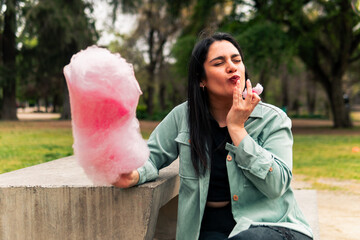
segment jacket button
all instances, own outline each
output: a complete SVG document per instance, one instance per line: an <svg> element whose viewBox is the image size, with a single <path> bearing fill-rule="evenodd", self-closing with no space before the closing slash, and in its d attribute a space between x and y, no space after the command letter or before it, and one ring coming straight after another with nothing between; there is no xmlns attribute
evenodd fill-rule
<svg viewBox="0 0 360 240"><path fill-rule="evenodd" d="M233 195L233 199L234 201L238 201L239 197L238 199L238 195Z"/></svg>
<svg viewBox="0 0 360 240"><path fill-rule="evenodd" d="M271 166L269 170L271 173L273 170L273 168Z"/></svg>
<svg viewBox="0 0 360 240"><path fill-rule="evenodd" d="M227 161L231 161L232 159L233 158L229 155L227 155Z"/></svg>

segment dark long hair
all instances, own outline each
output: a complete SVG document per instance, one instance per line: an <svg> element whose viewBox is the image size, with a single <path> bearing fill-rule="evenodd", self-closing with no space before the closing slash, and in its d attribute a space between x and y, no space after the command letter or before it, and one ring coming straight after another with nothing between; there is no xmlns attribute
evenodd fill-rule
<svg viewBox="0 0 360 240"><path fill-rule="evenodd" d="M205 74L204 63L207 57L208 51L211 45L216 41L221 41L225 40L233 44L238 50L242 59L244 59L243 54L239 45L235 39L230 34L224 33L216 33L211 36L204 38L197 42L192 52L189 63L188 74L188 111L190 132L191 158L195 172L199 175L203 175L208 168L209 164L206 156L211 156L211 138L210 115L209 102L206 88L201 88L200 85L201 81L206 78ZM245 79L249 78L245 67Z"/></svg>

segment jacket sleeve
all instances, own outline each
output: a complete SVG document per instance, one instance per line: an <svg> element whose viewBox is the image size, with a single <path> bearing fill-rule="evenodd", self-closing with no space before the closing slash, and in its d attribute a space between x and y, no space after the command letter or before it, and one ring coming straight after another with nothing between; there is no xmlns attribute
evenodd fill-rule
<svg viewBox="0 0 360 240"><path fill-rule="evenodd" d="M269 198L274 199L284 194L290 185L292 174L292 151L293 139L291 131L291 121L284 113L279 115L268 122L255 142L250 133L248 134L237 147L228 143L226 148L234 157L238 167L241 168L246 178L248 178L256 187L260 191Z"/></svg>
<svg viewBox="0 0 360 240"><path fill-rule="evenodd" d="M165 167L171 164L178 156L178 149L175 140L177 136L178 129L177 122L178 118L177 118L174 110L172 110L155 129L150 136L148 142L148 146L150 151L150 155L148 161L141 167L137 169L139 173L140 178L138 184L142 184L143 183L154 180L158 177L160 169Z"/></svg>

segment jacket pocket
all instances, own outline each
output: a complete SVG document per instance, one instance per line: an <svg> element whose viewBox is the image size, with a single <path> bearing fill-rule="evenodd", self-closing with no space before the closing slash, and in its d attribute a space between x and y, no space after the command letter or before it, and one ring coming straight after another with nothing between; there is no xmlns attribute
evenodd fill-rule
<svg viewBox="0 0 360 240"><path fill-rule="evenodd" d="M190 136L189 132L180 132L176 138L175 139L178 145L179 153L179 176L183 178L198 180L198 177L194 169L191 159L190 137Z"/></svg>

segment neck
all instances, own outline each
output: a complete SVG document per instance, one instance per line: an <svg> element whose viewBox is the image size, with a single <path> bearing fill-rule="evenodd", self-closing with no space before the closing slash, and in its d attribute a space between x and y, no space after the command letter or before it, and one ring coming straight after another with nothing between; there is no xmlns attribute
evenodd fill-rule
<svg viewBox="0 0 360 240"><path fill-rule="evenodd" d="M214 118L218 123L220 127L224 127L227 126L226 122L226 118L228 113L232 106L232 98L231 101L218 101L220 100L212 101L210 98L210 112Z"/></svg>

